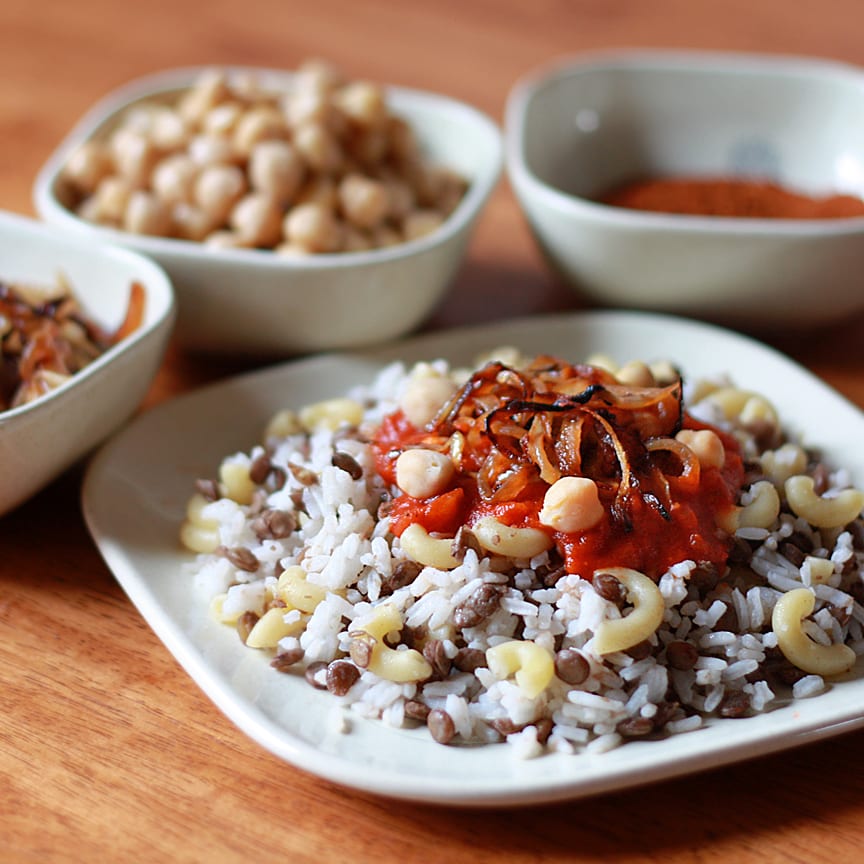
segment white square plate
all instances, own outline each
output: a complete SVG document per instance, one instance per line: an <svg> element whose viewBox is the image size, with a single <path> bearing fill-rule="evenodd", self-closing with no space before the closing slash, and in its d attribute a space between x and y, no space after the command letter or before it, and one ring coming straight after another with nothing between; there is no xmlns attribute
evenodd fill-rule
<svg viewBox="0 0 864 864"><path fill-rule="evenodd" d="M626 312L597 312L565 316L541 317L423 336L373 353L320 356L234 378L176 399L143 415L100 451L89 467L82 496L87 524L108 566L151 627L206 694L241 730L282 759L334 782L393 797L465 805L525 804L579 797L679 775L806 743L864 725L864 663L819 695L748 718L710 720L702 729L656 741L633 741L603 754L549 754L533 760L516 759L506 745L441 747L422 729L392 729L378 722L352 717L346 733L334 722L335 700L298 677L274 673L265 654L245 649L233 631L209 618L207 598L198 595L182 566L192 558L179 546L178 531L195 478L211 475L223 457L256 444L268 419L278 410L342 394L353 385L368 383L383 364L398 358L407 362L444 357L461 364L493 346L513 345L528 353L551 353L578 361L599 350L621 361L671 359L690 377L728 372L737 383L771 398L791 434L802 434L805 445L818 446L829 463L849 468L857 485L864 483L864 414L801 367L775 351L735 333L682 319Z"/></svg>

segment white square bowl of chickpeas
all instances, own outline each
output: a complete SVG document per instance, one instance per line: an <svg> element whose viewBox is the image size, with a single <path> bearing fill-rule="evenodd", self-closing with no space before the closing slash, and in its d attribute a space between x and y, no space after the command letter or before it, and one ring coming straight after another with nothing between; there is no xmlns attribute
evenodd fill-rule
<svg viewBox="0 0 864 864"><path fill-rule="evenodd" d="M141 251L160 263L172 278L178 301L177 339L189 349L216 352L279 355L367 346L399 337L418 327L442 298L459 267L476 220L500 176L503 163L502 135L496 124L475 108L444 96L348 79L329 63L310 61L292 72L243 67L174 69L139 79L108 95L79 122L40 171L33 192L38 214L49 223Z"/></svg>

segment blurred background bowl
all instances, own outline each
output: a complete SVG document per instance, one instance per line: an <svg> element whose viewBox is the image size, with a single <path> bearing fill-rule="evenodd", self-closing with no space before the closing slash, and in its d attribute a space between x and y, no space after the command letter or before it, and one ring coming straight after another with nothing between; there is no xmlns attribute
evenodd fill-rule
<svg viewBox="0 0 864 864"><path fill-rule="evenodd" d="M119 428L140 405L160 365L174 322L174 297L169 279L158 265L138 254L68 235L24 217L0 212L0 280L9 285L55 287L60 276L69 284L86 318L113 333L124 319L133 282L138 282L144 289L144 319L139 327L57 388L28 403L0 413L0 515L12 509L44 487Z"/></svg>
<svg viewBox="0 0 864 864"><path fill-rule="evenodd" d="M39 173L33 193L37 212L48 222L100 240L114 242L148 255L165 268L174 285L178 306L177 337L187 348L219 352L276 355L373 345L406 334L421 324L442 298L462 262L472 230L504 167L501 131L487 116L467 105L440 95L394 87L385 88L389 110L411 125L426 160L459 173L470 183L465 196L439 229L421 239L371 251L308 255L290 259L262 249L212 250L201 243L134 234L98 226L74 215L59 175L70 154L84 141L107 134L133 105L155 100L166 101L188 89L204 70L195 68L173 70L139 79L107 96L82 119ZM263 89L284 93L292 82L292 73L261 69L230 68L231 76L253 76Z"/></svg>
<svg viewBox="0 0 864 864"><path fill-rule="evenodd" d="M642 178L695 176L766 179L808 195L864 193L864 75L856 68L820 60L731 54L632 51L563 59L518 81L508 96L505 136L508 175L537 243L551 266L582 295L597 304L692 314L750 327L782 327L825 323L864 308L860 274L864 271L864 218L789 220L676 215L631 210L597 203L596 198L622 184Z"/></svg>

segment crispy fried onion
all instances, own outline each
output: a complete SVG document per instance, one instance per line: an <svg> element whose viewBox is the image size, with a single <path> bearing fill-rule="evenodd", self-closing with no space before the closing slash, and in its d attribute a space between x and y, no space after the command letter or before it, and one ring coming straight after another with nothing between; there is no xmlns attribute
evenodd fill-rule
<svg viewBox="0 0 864 864"><path fill-rule="evenodd" d="M438 442L458 434L462 458L473 453L480 497L491 504L515 499L531 483L540 480L550 485L563 476L588 476L596 482L614 517L626 529L631 523L628 504L636 495L668 520L671 506L670 484L688 489L699 483L699 464L691 452L673 438L682 424L682 387L680 378L666 387L633 387L620 384L608 373L595 367L562 364L542 356L523 372L493 362L474 374L438 415L427 430Z"/></svg>
<svg viewBox="0 0 864 864"><path fill-rule="evenodd" d="M0 282L0 411L26 404L45 394L85 367L114 344L139 327L143 319L145 299L143 285L133 283L124 320L115 332L105 331L84 314L70 287L61 279L57 287L50 292Z"/></svg>

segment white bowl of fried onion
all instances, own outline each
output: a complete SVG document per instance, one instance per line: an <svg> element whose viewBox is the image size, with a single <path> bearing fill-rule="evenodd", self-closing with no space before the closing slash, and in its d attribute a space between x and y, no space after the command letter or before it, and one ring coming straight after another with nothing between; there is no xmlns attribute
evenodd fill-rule
<svg viewBox="0 0 864 864"><path fill-rule="evenodd" d="M0 383L0 516L13 509L51 482L121 426L140 405L159 366L175 319L172 284L159 266L135 253L69 236L21 216L0 212L0 247L3 251L0 278L0 337L2 341Z"/></svg>

